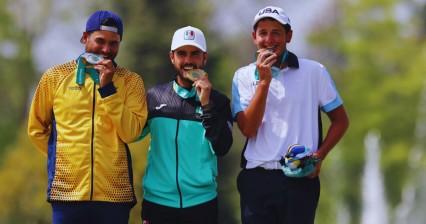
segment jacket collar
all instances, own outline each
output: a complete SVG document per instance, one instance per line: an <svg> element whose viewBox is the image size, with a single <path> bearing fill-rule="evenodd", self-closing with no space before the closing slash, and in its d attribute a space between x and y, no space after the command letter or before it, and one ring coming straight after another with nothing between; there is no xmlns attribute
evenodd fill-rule
<svg viewBox="0 0 426 224"><path fill-rule="evenodd" d="M289 51L288 52L288 60L287 58L288 63L288 67L295 68L299 68L299 66L298 57L293 53Z"/></svg>

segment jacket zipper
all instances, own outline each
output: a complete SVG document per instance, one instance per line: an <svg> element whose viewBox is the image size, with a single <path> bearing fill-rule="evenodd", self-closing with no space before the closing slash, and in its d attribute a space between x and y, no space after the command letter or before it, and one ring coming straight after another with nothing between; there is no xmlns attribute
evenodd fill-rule
<svg viewBox="0 0 426 224"><path fill-rule="evenodd" d="M180 119L184 102L184 100L181 101L181 107L180 105L178 116L176 130L175 142L176 162L176 184L179 195L180 204L180 208L184 207L183 206L182 194L180 189L179 180L179 174L178 176L179 168L179 158L178 154L179 150L178 143L178 137L179 131Z"/></svg>
<svg viewBox="0 0 426 224"><path fill-rule="evenodd" d="M91 184L90 199L92 202L93 198L93 192L94 186L93 188L94 182L94 130L94 121L95 111L96 93L96 83L94 83L93 94L92 113L92 124L91 143Z"/></svg>

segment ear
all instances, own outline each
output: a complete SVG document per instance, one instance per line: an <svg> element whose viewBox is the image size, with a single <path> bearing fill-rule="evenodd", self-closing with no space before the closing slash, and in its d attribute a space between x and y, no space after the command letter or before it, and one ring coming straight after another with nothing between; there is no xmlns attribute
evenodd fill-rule
<svg viewBox="0 0 426 224"><path fill-rule="evenodd" d="M88 43L87 42L88 37L88 33L87 32L83 32L80 42L84 44Z"/></svg>
<svg viewBox="0 0 426 224"><path fill-rule="evenodd" d="M174 63L174 55L173 51L170 51L169 54L170 59L172 63L173 65Z"/></svg>
<svg viewBox="0 0 426 224"><path fill-rule="evenodd" d="M207 61L208 56L208 52L206 52L202 55L204 55L203 58L203 66L205 66Z"/></svg>
<svg viewBox="0 0 426 224"><path fill-rule="evenodd" d="M286 40L287 43L290 43L292 38L293 31L291 30L285 35L287 35Z"/></svg>
<svg viewBox="0 0 426 224"><path fill-rule="evenodd" d="M252 35L253 41L255 45L257 45L256 40L256 34L254 30L252 33Z"/></svg>

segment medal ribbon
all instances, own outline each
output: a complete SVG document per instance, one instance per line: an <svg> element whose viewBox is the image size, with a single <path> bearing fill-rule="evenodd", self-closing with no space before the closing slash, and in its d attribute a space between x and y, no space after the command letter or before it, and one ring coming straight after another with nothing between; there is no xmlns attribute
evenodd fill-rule
<svg viewBox="0 0 426 224"><path fill-rule="evenodd" d="M99 84L100 83L99 74L97 70L95 69L91 63L88 62L87 61L85 65L81 56L78 59L78 64L76 76L76 83L79 85L84 85L85 79L85 73L88 73L92 79L96 84Z"/></svg>
<svg viewBox="0 0 426 224"><path fill-rule="evenodd" d="M187 89L183 88L176 83L176 81L174 81L173 84L173 88L176 93L180 96L185 99L196 96L196 102L200 102L200 100L195 88L193 86L189 92ZM197 105L196 112L197 113L201 114L201 107Z"/></svg>

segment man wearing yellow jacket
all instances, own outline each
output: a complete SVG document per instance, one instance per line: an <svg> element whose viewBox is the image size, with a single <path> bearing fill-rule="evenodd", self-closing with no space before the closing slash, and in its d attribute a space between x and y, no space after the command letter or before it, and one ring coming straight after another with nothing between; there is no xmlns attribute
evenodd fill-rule
<svg viewBox="0 0 426 224"><path fill-rule="evenodd" d="M37 148L47 155L48 179L47 201L52 204L52 223L128 223L130 209L136 204L132 175L132 168L130 152L127 144L139 137L147 118L147 110L143 80L139 75L117 65L114 60L118 52L123 33L123 25L120 17L110 11L96 11L88 20L81 41L86 47L86 52L73 61L48 69L41 78L33 99L29 116L28 135Z"/></svg>

